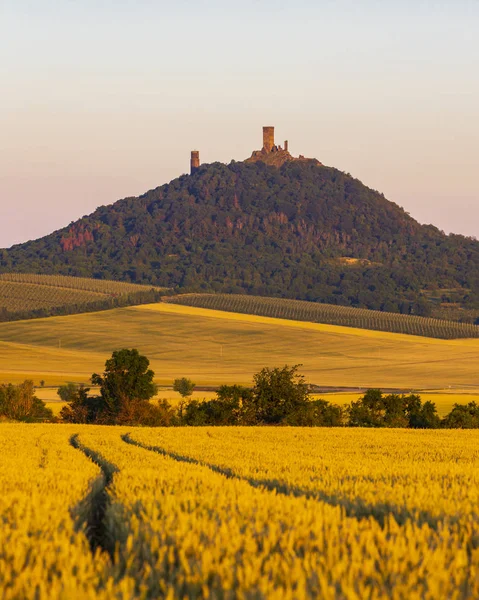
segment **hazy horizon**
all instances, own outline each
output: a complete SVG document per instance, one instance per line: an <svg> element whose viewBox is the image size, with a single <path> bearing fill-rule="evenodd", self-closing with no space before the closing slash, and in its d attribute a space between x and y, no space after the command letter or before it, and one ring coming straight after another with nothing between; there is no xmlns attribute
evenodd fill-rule
<svg viewBox="0 0 479 600"><path fill-rule="evenodd" d="M479 194L475 178L479 146L479 3L473 0L438 2L401 2L367 0L359 5L351 0L299 1L295 3L247 0L234 7L218 0L190 2L84 0L80 5L58 0L46 0L40 6L28 0L4 0L0 5L0 74L3 82L0 109L0 244L2 248L51 233L101 206L129 196L136 196L189 171L190 149L199 149L202 162L242 160L261 147L261 126L274 124L278 143L288 138L293 155L303 154L352 174L407 210L416 219L447 231L479 237Z"/></svg>

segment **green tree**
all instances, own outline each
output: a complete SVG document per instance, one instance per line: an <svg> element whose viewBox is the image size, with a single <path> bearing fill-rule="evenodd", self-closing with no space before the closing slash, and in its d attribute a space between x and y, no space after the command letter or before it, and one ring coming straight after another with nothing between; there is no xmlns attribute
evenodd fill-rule
<svg viewBox="0 0 479 600"><path fill-rule="evenodd" d="M291 366L286 365L281 368L264 368L258 373L254 375L254 386L252 390L254 406L258 422L269 424L279 424L296 412L303 410L310 401L310 386L306 383L303 375L298 374L299 365Z"/></svg>
<svg viewBox="0 0 479 600"><path fill-rule="evenodd" d="M385 395L378 389L369 389L358 401L352 402L349 408L349 425L362 427L421 428L435 428L439 426L441 420L437 414L435 403L427 402L423 405L420 396L415 394L404 395L394 394Z"/></svg>
<svg viewBox="0 0 479 600"><path fill-rule="evenodd" d="M44 402L35 396L34 391L34 383L29 379L18 385L8 384L0 385L0 415L9 419L28 422L43 421L53 419L53 415L51 410L47 408Z"/></svg>
<svg viewBox="0 0 479 600"><path fill-rule="evenodd" d="M77 386L72 384L74 388L69 388L69 392L66 401L68 404L61 409L60 414L61 419L65 422L71 423L90 424L97 422L99 416L103 413L105 406L102 398L98 396L89 396L90 389L83 385ZM66 397L65 393L62 397Z"/></svg>
<svg viewBox="0 0 479 600"><path fill-rule="evenodd" d="M380 389L370 389L357 401L352 402L349 408L349 425L363 427L379 427L383 425L385 410L382 393Z"/></svg>
<svg viewBox="0 0 479 600"><path fill-rule="evenodd" d="M409 426L412 428L428 429L440 427L441 420L437 412L435 403L427 400L425 403L419 406L415 406L410 412L409 417Z"/></svg>
<svg viewBox="0 0 479 600"><path fill-rule="evenodd" d="M224 406L225 412L229 413L229 417L224 424L249 425L254 425L257 421L256 411L253 399L253 393L251 388L239 385L223 385L216 392L217 397L216 401Z"/></svg>
<svg viewBox="0 0 479 600"><path fill-rule="evenodd" d="M78 392L79 386L71 382L70 382L65 385L59 386L57 391L57 395L61 398L61 400L65 402L69 402L76 397Z"/></svg>
<svg viewBox="0 0 479 600"><path fill-rule="evenodd" d="M187 378L183 377L184 378L179 378L174 380L173 386L173 390L177 392L184 398L191 396L196 385L196 384Z"/></svg>
<svg viewBox="0 0 479 600"><path fill-rule="evenodd" d="M442 424L447 428L462 428L464 429L479 428L479 405L474 401L464 405L458 404L454 404L452 411L445 417Z"/></svg>
<svg viewBox="0 0 479 600"><path fill-rule="evenodd" d="M149 400L157 393L157 386L153 383L154 373L149 367L149 360L140 354L137 349L122 349L113 353L111 358L106 361L103 375L93 374L91 380L92 384L100 387L100 394L104 406L105 422L117 422L118 417L122 414L121 421L125 420L138 402Z"/></svg>

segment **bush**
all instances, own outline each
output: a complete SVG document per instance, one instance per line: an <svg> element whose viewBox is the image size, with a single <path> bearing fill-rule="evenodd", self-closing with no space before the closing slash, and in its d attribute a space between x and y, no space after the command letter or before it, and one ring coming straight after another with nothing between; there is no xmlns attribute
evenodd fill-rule
<svg viewBox="0 0 479 600"><path fill-rule="evenodd" d="M27 422L48 421L53 420L53 414L51 410L46 407L45 403L34 395L34 386L33 381L27 380L18 385L8 384L4 384L0 385L0 417L10 420Z"/></svg>
<svg viewBox="0 0 479 600"><path fill-rule="evenodd" d="M475 402L471 402L465 405L454 404L452 411L443 419L443 426L446 428L462 428L464 429L479 428L479 405Z"/></svg>
<svg viewBox="0 0 479 600"><path fill-rule="evenodd" d="M380 389L369 389L358 401L352 402L348 409L349 417L349 425L355 427L380 427L403 428L407 427L414 428L436 428L440 426L440 419L437 413L435 404L427 401L423 406L420 396L414 394L406 395L390 394L385 396Z"/></svg>
<svg viewBox="0 0 479 600"><path fill-rule="evenodd" d="M257 422L268 424L280 424L287 418L296 413L300 413L305 410L306 406L310 401L310 386L305 383L304 376L298 374L299 364L289 368L286 364L283 368L265 368L253 376L254 385L252 393Z"/></svg>
<svg viewBox="0 0 479 600"><path fill-rule="evenodd" d="M191 396L196 384L189 379L184 377L183 378L175 379L173 386L173 390L177 392L184 398Z"/></svg>

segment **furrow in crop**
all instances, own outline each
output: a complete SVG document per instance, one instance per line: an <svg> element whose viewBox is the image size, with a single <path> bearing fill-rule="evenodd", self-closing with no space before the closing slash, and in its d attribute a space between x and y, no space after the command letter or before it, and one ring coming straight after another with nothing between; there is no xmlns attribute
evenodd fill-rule
<svg viewBox="0 0 479 600"><path fill-rule="evenodd" d="M297 486L288 485L280 481L272 479L259 479L240 475L233 470L185 455L172 452L158 446L153 446L141 443L132 438L130 433L120 436L125 442L147 450L155 452L180 462L190 463L205 467L228 478L232 478L244 481L253 487L266 489L282 495L298 497L305 497L323 502L332 506L340 506L348 517L360 519L373 518L383 527L387 525L389 516L393 516L398 524L402 525L408 521L413 521L419 525L426 524L435 529L445 520L432 515L427 511L417 511L413 513L406 507L383 503L370 504L365 502L360 498L350 498L325 492L320 490L303 489ZM455 521L455 517L448 517L449 521Z"/></svg>
<svg viewBox="0 0 479 600"><path fill-rule="evenodd" d="M92 552L99 550L103 551L109 554L111 559L114 560L115 548L115 542L109 534L105 517L110 501L108 489L112 482L114 473L118 472L118 468L114 465L106 460L98 453L82 444L79 439L77 434L71 436L70 443L73 447L81 451L91 460L101 468L102 473L98 485L94 485L88 495L81 503L83 509L75 511L85 515L81 520L81 525L86 525L86 534L88 538Z"/></svg>

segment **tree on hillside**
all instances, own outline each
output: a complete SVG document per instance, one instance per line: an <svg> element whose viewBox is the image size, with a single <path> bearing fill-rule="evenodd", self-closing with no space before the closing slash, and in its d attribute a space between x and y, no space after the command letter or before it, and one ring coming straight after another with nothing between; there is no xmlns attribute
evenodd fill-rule
<svg viewBox="0 0 479 600"><path fill-rule="evenodd" d="M179 378L174 380L173 386L173 390L177 392L184 398L191 396L196 385L196 384L189 379L185 377Z"/></svg>
<svg viewBox="0 0 479 600"><path fill-rule="evenodd" d="M264 368L258 373L254 375L253 400L258 421L267 424L279 424L287 417L291 417L295 412L300 411L310 402L310 386L306 383L303 375L298 374L299 365L291 366L286 365L281 368Z"/></svg>
<svg viewBox="0 0 479 600"><path fill-rule="evenodd" d="M91 377L92 384L100 387L100 394L104 407L105 419L109 422L116 422L121 414L122 420L127 419L137 403L151 399L156 394L157 386L153 383L154 373L149 367L149 360L140 354L137 349L122 349L113 353L111 358L106 361L104 374L100 375L95 373Z"/></svg>

